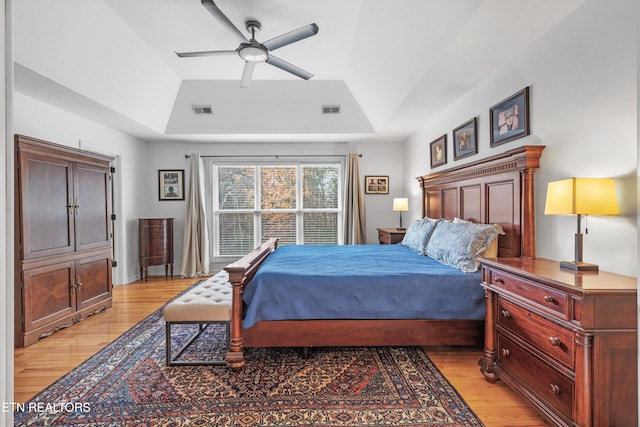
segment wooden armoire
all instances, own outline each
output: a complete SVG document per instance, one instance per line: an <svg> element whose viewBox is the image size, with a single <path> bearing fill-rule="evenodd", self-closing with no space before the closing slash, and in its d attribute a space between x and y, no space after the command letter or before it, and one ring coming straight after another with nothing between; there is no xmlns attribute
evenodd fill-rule
<svg viewBox="0 0 640 427"><path fill-rule="evenodd" d="M110 163L112 158L16 134L15 139L16 164L15 269L15 346L20 347L31 345L38 340L112 306L111 191Z"/></svg>

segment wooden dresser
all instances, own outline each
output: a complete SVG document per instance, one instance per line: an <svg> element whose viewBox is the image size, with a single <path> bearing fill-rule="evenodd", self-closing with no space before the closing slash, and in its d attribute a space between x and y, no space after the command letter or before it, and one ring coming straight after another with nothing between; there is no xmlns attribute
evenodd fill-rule
<svg viewBox="0 0 640 427"><path fill-rule="evenodd" d="M403 239L407 229L388 228L377 228L378 232L379 242L381 244L395 244L400 243Z"/></svg>
<svg viewBox="0 0 640 427"><path fill-rule="evenodd" d="M173 274L174 251L173 250L173 218L153 218L151 219L139 219L139 259L141 279L148 279L148 266L165 265L165 275Z"/></svg>
<svg viewBox="0 0 640 427"><path fill-rule="evenodd" d="M482 372L488 381L502 380L526 399L554 426L636 426L638 418L637 368L637 279L605 272L577 272L560 268L558 262L542 259L520 258L481 260L487 307L484 356L479 362Z"/></svg>
<svg viewBox="0 0 640 427"><path fill-rule="evenodd" d="M15 347L26 346L112 306L111 190L110 157L20 135L15 135L16 166L15 265Z"/></svg>

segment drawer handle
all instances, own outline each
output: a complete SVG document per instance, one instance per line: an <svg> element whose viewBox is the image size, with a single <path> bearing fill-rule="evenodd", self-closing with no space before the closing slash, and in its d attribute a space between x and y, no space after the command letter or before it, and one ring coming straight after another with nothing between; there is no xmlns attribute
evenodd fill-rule
<svg viewBox="0 0 640 427"><path fill-rule="evenodd" d="M557 337L549 337L549 342L551 346L560 346L561 344L561 342L559 338Z"/></svg>
<svg viewBox="0 0 640 427"><path fill-rule="evenodd" d="M510 353L509 349L505 348L502 348L501 351L502 356L507 357L511 356L510 355Z"/></svg>
<svg viewBox="0 0 640 427"><path fill-rule="evenodd" d="M549 389L551 393L556 395L560 394L560 387L556 384L549 384Z"/></svg>
<svg viewBox="0 0 640 427"><path fill-rule="evenodd" d="M498 277L494 278L494 280L496 283L504 284L505 283L504 279L500 278L501 277Z"/></svg>
<svg viewBox="0 0 640 427"><path fill-rule="evenodd" d="M501 313L504 318L510 318L511 316L508 310L502 310Z"/></svg>
<svg viewBox="0 0 640 427"><path fill-rule="evenodd" d="M545 295L544 297L544 301L548 303L556 303L556 299L552 296Z"/></svg>

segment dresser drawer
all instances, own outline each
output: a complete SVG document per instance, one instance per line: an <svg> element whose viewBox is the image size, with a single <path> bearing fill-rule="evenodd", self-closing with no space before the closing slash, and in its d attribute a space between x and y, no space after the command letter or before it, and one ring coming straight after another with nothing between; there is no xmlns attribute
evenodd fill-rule
<svg viewBox="0 0 640 427"><path fill-rule="evenodd" d="M536 305L552 314L556 314L563 319L567 319L568 295L560 291L527 281L500 271L490 270L489 279L492 286L509 292L513 294L526 297L527 301Z"/></svg>
<svg viewBox="0 0 640 427"><path fill-rule="evenodd" d="M570 369L574 369L574 341L573 332L563 328L535 314L530 311L511 302L499 297L498 302L498 325L510 331L528 343L537 348L550 357L566 366Z"/></svg>
<svg viewBox="0 0 640 427"><path fill-rule="evenodd" d="M497 357L499 365L511 376L524 384L542 399L571 420L575 386L572 380L559 373L541 361L524 349L503 335L498 332L497 339Z"/></svg>

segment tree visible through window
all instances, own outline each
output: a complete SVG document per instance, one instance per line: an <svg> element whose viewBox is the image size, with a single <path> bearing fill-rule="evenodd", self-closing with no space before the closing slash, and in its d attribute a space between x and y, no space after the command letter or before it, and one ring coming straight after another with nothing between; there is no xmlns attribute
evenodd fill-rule
<svg viewBox="0 0 640 427"><path fill-rule="evenodd" d="M337 244L342 242L340 238L342 213L341 208L340 163L322 164L242 165L214 165L214 187L217 194L215 198L214 211L217 226L215 250L215 256L236 255L243 255L251 251L254 247L272 237L278 237L280 245L293 244Z"/></svg>

